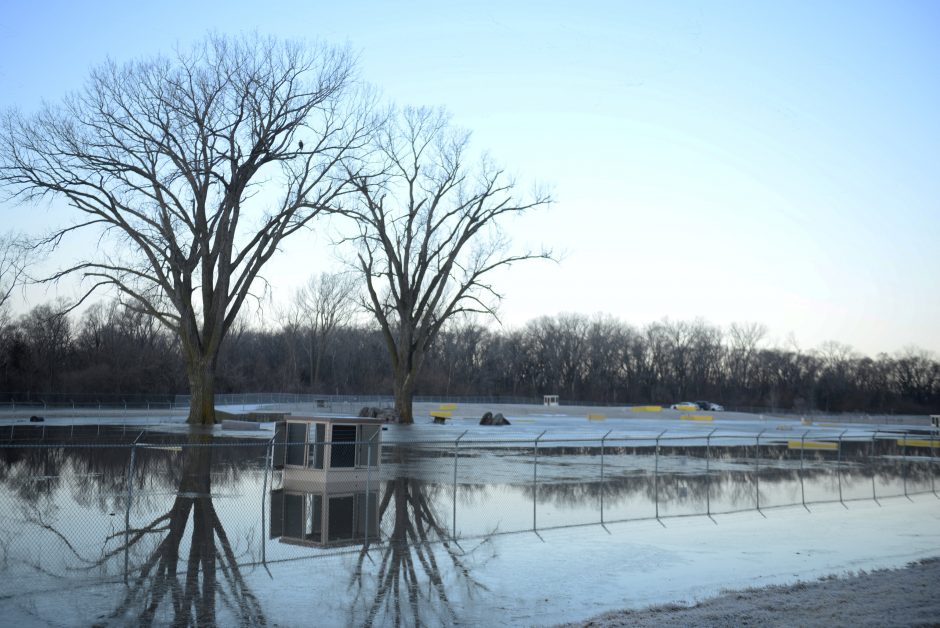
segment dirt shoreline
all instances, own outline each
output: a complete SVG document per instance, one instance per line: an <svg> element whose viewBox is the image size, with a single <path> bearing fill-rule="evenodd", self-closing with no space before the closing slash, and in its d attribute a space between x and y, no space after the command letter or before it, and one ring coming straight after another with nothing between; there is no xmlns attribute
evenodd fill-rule
<svg viewBox="0 0 940 628"><path fill-rule="evenodd" d="M940 626L940 556L912 563L904 568L866 572L788 585L727 592L689 607L673 604L634 610L615 611L578 623L566 624L565 627L610 628L624 626L651 627L676 626Z"/></svg>

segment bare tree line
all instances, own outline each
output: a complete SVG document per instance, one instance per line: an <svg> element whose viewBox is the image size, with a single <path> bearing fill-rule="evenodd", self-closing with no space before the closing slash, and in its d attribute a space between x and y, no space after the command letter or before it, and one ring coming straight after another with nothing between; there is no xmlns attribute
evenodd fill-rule
<svg viewBox="0 0 940 628"><path fill-rule="evenodd" d="M612 316L567 314L537 318L516 329L494 329L467 318L445 326L427 352L425 368L416 380L416 395L509 397L528 398L557 393L565 400L607 404L670 403L682 400L706 399L734 407L760 407L801 410L891 412L936 412L940 404L940 363L934 355L914 347L870 358L841 343L829 342L813 350L768 345L764 328L758 324L735 324L725 329L702 321L657 321L638 328ZM173 394L186 392L187 383L177 339L149 316L115 302L94 305L80 316L58 316L54 305L43 304L0 327L0 394L57 393ZM384 334L374 322L352 318L340 301L338 313L316 312L307 297L324 282L329 286L336 280L329 276L313 280L296 299L278 327L263 330L237 323L219 358L218 392L285 392L331 394L383 394L393 390Z"/></svg>

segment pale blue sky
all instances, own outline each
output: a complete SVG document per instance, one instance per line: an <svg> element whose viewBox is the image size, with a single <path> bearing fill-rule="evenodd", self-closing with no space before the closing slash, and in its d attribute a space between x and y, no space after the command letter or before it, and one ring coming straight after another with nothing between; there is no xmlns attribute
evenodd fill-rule
<svg viewBox="0 0 940 628"><path fill-rule="evenodd" d="M80 86L90 67L110 56L118 60L159 52L201 38L208 29L230 34L252 29L285 37L312 37L350 46L359 55L361 74L395 102L448 107L457 123L474 131L474 146L485 149L523 180L550 185L557 202L551 210L511 225L519 245L542 243L566 252L563 263L516 266L499 281L506 297L502 311L505 323L516 326L535 316L565 311L606 312L638 325L662 318L763 322L781 344L791 333L804 350L835 339L870 354L915 345L940 352L940 16L940 2L633 3L615 2L333 3L271 2L51 3L6 3L0 16L0 105L30 109ZM286 296L306 275L332 262L327 252L310 257L311 240L295 242L268 275L278 295ZM26 228L35 224L26 211L3 207L4 223Z"/></svg>

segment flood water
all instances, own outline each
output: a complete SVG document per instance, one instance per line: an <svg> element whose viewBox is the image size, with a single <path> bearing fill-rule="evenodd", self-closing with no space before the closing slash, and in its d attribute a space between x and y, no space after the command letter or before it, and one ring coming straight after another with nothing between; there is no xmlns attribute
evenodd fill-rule
<svg viewBox="0 0 940 628"><path fill-rule="evenodd" d="M931 448L915 448L890 440L840 443L838 450L795 449L784 442L726 441L718 445L690 438L654 444L640 439L624 446L565 445L538 447L501 443L466 444L458 448L438 443L384 445L379 468L357 483L334 486L312 484L272 466L272 449L267 441L150 432L131 434L88 426L97 433L46 433L43 440L27 437L0 445L0 607L6 617L28 623L69 625L182 624L258 625L283 616L284 609L266 606L271 587L293 589L306 600L312 595L346 625L459 624L462 598L487 595L474 576L474 564L489 559L487 541L495 535L646 519L715 515L732 512L885 498L936 491L939 466ZM303 561L304 581L278 577L281 566Z"/></svg>

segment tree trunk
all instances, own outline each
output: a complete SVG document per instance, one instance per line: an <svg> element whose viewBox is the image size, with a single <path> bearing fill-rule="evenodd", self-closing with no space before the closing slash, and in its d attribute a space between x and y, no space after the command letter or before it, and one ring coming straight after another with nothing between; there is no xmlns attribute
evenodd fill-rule
<svg viewBox="0 0 940 628"><path fill-rule="evenodd" d="M395 379L395 409L401 424L414 424L413 409L413 399L415 384L415 372L400 374L396 374Z"/></svg>
<svg viewBox="0 0 940 628"><path fill-rule="evenodd" d="M190 387L190 408L187 423L195 425L213 425L216 421L214 402L214 393L216 373L215 358L200 357L187 363L187 371Z"/></svg>

